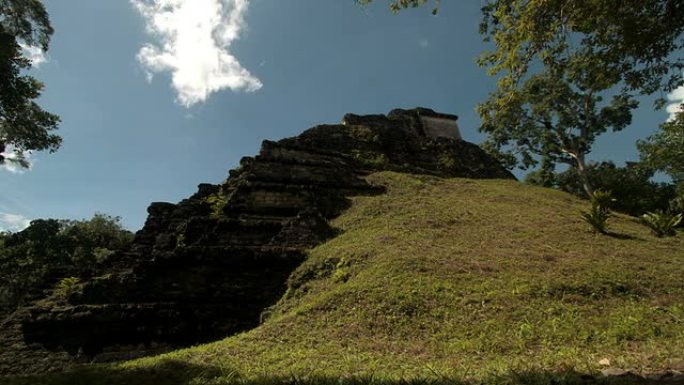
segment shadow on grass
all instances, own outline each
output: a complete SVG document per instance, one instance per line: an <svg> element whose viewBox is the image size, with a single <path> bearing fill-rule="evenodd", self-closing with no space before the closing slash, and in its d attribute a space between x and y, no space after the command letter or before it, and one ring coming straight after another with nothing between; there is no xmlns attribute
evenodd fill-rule
<svg viewBox="0 0 684 385"><path fill-rule="evenodd" d="M153 366L142 368L123 368L119 366L92 366L66 373L0 378L2 385L491 385L616 385L620 384L661 385L675 385L684 384L684 378L666 377L659 379L649 379L631 374L613 377L599 377L571 371L557 372L519 372L495 376L482 380L466 380L444 376L427 378L388 379L375 376L349 377L336 377L316 376L312 377L280 376L268 376L244 378L238 373L228 368L190 364L176 360L165 360Z"/></svg>
<svg viewBox="0 0 684 385"><path fill-rule="evenodd" d="M643 241L643 239L636 237L631 235L618 233L608 231L604 234L612 238L623 240L634 240Z"/></svg>
<svg viewBox="0 0 684 385"><path fill-rule="evenodd" d="M203 379L209 381L223 376L222 372L217 368L207 366L195 365L176 360L165 360L153 366L142 368L124 368L117 365L95 365L85 367L64 373L54 373L35 375L12 376L4 378L0 377L0 384L7 385L109 385L142 385L155 384L164 385L168 384L179 385L202 384Z"/></svg>

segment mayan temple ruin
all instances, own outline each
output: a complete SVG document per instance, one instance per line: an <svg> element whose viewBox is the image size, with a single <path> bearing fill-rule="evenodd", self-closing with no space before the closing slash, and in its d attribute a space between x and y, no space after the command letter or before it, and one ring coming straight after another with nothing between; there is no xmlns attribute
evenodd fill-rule
<svg viewBox="0 0 684 385"><path fill-rule="evenodd" d="M329 226L328 220L337 216L349 205L349 196L383 194L384 187L370 184L363 178L371 172L386 170L449 177L488 178L514 178L511 174L477 146L462 139L456 116L437 113L428 109L419 108L410 110L394 110L386 115L345 115L341 124L321 125L308 129L298 136L277 141L264 141L258 155L242 159L222 185L201 184L195 194L177 203L151 203L144 227L136 234L132 247L116 254L107 274L83 282L79 290L65 299L49 294L21 308L3 322L0 332L0 345L7 347L0 354L0 374L62 370L79 363L114 361L147 355L222 338L258 326L262 312L283 296L289 274L306 258L306 250L334 236L337 230Z"/></svg>

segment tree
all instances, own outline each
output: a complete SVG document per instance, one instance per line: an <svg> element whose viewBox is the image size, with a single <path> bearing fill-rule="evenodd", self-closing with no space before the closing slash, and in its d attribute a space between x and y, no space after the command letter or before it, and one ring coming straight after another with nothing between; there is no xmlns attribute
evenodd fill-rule
<svg viewBox="0 0 684 385"><path fill-rule="evenodd" d="M684 66L684 3L680 0L623 0L619 2L604 0L589 1L553 0L538 1L530 0L486 0L482 9L484 15L479 30L486 40L495 44L494 50L483 53L478 63L489 68L490 75L502 74L498 87L503 90L518 86L534 62L545 64L549 56L571 54L573 50L583 50L594 59L619 70L620 78L626 90L649 94L660 91L671 91L683 84L681 72ZM430 0L387 0L392 11L421 6ZM356 0L362 4L369 4L374 0ZM434 0L435 11L439 5L439 0Z"/></svg>
<svg viewBox="0 0 684 385"><path fill-rule="evenodd" d="M680 190L684 188L684 109L675 115L674 119L665 123L660 126L660 131L645 140L637 142L637 146L639 150L642 164L651 169L661 171L667 173L672 179L674 183L680 186Z"/></svg>
<svg viewBox="0 0 684 385"><path fill-rule="evenodd" d="M489 75L498 76L497 90L478 109L483 121L481 131L490 134L485 146L509 165L522 164L523 168L534 166L541 159L569 163L576 168L584 180L585 190L590 194L592 187L586 173L586 157L595 138L608 130L620 131L630 123L632 110L636 105L634 95L670 91L683 84L681 71L684 67L684 3L680 0L625 0L618 2L603 0L588 1L552 0L490 0L485 3L480 31L486 40L494 44L494 49L481 55L479 64L488 68ZM392 0L389 5L395 10L423 5L427 0ZM604 96L616 94L609 103L603 102ZM660 98L656 106L664 106L665 98Z"/></svg>
<svg viewBox="0 0 684 385"><path fill-rule="evenodd" d="M590 153L592 145L597 137L609 130L620 131L631 123L631 111L639 105L628 92L621 92L611 97L609 102L604 102L604 95L611 89L617 75L615 70L595 61L583 53L577 53L570 58L559 60L548 58L545 69L525 79L519 87L499 89L490 95L489 99L478 106L478 111L483 120L481 131L490 134L484 147L495 153L505 152L509 167L520 161L523 168L535 166L540 158L544 158L546 169L557 163L564 163L576 169L582 179L585 192L591 197L594 190L587 171L586 155Z"/></svg>
<svg viewBox="0 0 684 385"><path fill-rule="evenodd" d="M390 8L393 12L397 12L402 9L411 8L415 8L428 3L429 0L390 0L389 3ZM433 15L438 12L439 4L441 0L434 0L435 5L432 11ZM359 3L365 5L369 4L374 0L355 0Z"/></svg>
<svg viewBox="0 0 684 385"><path fill-rule="evenodd" d="M620 131L631 123L631 111L638 106L634 96L663 90L670 91L682 84L681 71L684 66L684 57L681 52L684 47L684 2L668 0L627 0L622 2L549 0L542 3L528 0L496 0L488 3L483 9L484 14L481 31L487 39L495 43L495 49L482 55L479 64L489 67L489 75L500 75L497 90L477 108L483 122L481 131L490 134L485 145L492 151L505 153L508 160L520 161L523 168L534 166L541 157L568 164L577 170L586 193L591 195L593 188L587 169L586 158L596 137L609 130ZM610 103L603 102L603 96L613 94ZM537 72L530 75L531 67ZM665 103L662 98L657 105Z"/></svg>
<svg viewBox="0 0 684 385"><path fill-rule="evenodd" d="M583 50L593 58L619 70L621 80L626 89L648 94L664 90L671 91L683 84L681 72L684 66L684 3L680 0L623 0L619 2L604 0L589 1L555 0L536 1L532 0L485 0L482 9L484 15L479 29L486 41L495 43L494 49L481 55L479 64L489 67L490 75L502 74L498 87L508 89L518 85L528 72L530 65L536 62L543 62L552 55L563 55L576 49ZM387 0L393 11L425 5L430 0ZM361 4L369 4L374 0L355 0ZM435 0L435 13L441 1Z"/></svg>
<svg viewBox="0 0 684 385"><path fill-rule="evenodd" d="M489 67L489 74L503 74L498 87L504 91L516 87L528 72L530 65L536 62L545 65L549 58L570 58L578 52L615 70L619 76L613 80L622 83L624 90L650 94L661 90L670 91L682 84L681 70L684 66L684 3L679 0L658 0L588 1L548 0L541 2L529 0L490 0L483 8L483 19L480 30L487 40L495 44L495 49L482 55L479 63Z"/></svg>
<svg viewBox="0 0 684 385"><path fill-rule="evenodd" d="M24 156L25 152L47 150L54 153L59 147L62 138L50 132L57 129L59 117L43 110L35 101L40 95L44 85L32 77L21 73L31 68L31 62L23 56L22 46L37 46L46 51L53 31L47 13L42 3L37 0L0 0L0 165L8 160L16 162L23 167L29 166ZM9 157L1 155L11 150L14 154Z"/></svg>
<svg viewBox="0 0 684 385"><path fill-rule="evenodd" d="M638 163L629 163L624 167L619 167L611 162L602 162L600 163L590 163L587 168L587 172L596 189L609 192L615 201L611 203L611 209L634 216L640 216L647 212L665 211L669 209L670 201L677 195L673 185L664 183L658 183L651 180L653 172L644 168ZM556 173L549 179L540 178L540 171L531 172L526 178L526 183L556 188L581 197L586 196L581 178L576 169L570 168L563 172Z"/></svg>
<svg viewBox="0 0 684 385"><path fill-rule="evenodd" d="M0 0L0 23L6 32L20 40L31 46L38 46L44 50L48 49L50 38L54 31L50 23L48 14L44 6L40 0Z"/></svg>
<svg viewBox="0 0 684 385"><path fill-rule="evenodd" d="M12 311L34 293L50 287L61 278L70 277L86 278L105 271L115 252L126 249L134 235L121 227L120 218L96 213L91 219L79 221L40 219L32 221L29 227L18 233L0 233L0 317Z"/></svg>

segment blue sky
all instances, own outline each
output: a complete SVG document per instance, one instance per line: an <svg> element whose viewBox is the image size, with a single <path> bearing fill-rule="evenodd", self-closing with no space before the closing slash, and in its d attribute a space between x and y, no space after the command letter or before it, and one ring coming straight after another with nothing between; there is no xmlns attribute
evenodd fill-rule
<svg viewBox="0 0 684 385"><path fill-rule="evenodd" d="M137 231L146 219L146 208L152 200L176 202L193 193L200 182L221 183L242 156L255 155L262 140L292 136L316 124L339 122L345 113L385 113L393 108L422 106L458 115L465 140L481 142L475 106L493 89L495 81L474 63L476 56L486 47L478 33L480 2L443 2L438 16L431 16L429 6L392 15L383 1L365 8L350 0L45 0L55 31L46 61L31 72L46 85L40 105L62 117L59 133L65 141L59 152L32 154L33 168L21 174L0 169L0 229L18 230L32 218L90 218L95 211L122 217L125 227ZM651 101L645 100L635 116L633 125L623 132L600 139L591 157L597 160L609 159L619 162L637 158L633 142L650 134L668 115L663 111L653 112Z"/></svg>

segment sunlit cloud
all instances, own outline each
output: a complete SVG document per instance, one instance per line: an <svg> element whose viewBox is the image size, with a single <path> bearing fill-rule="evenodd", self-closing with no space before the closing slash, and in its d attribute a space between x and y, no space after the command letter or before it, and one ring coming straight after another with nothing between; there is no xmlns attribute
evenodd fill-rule
<svg viewBox="0 0 684 385"><path fill-rule="evenodd" d="M28 151L17 153L11 145L8 145L4 152L0 154L4 160L0 164L0 170L4 170L16 174L21 174L31 169L32 165L35 161L32 157L32 152Z"/></svg>
<svg viewBox="0 0 684 385"><path fill-rule="evenodd" d="M49 61L49 60L45 52L39 47L31 46L19 43L22 49L24 57L28 58L31 62L32 66L36 68Z"/></svg>
<svg viewBox="0 0 684 385"><path fill-rule="evenodd" d="M666 109L669 114L669 120L673 120L677 112L682 111L682 103L684 103L684 86L681 86L668 95L668 98L672 103L668 105Z"/></svg>
<svg viewBox="0 0 684 385"><path fill-rule="evenodd" d="M0 212L0 231L5 232L16 232L20 231L24 229L30 225L30 219L27 218L21 215L2 212Z"/></svg>
<svg viewBox="0 0 684 385"><path fill-rule="evenodd" d="M263 84L239 63L230 51L231 44L239 38L246 25L244 17L248 8L249 0L131 0L133 5L143 17L148 33L155 39L153 43L144 44L137 54L137 59L146 70L147 81L151 81L155 73L170 72L172 85L177 94L177 102L187 107L204 101L213 93L224 90L253 92L261 88Z"/></svg>

